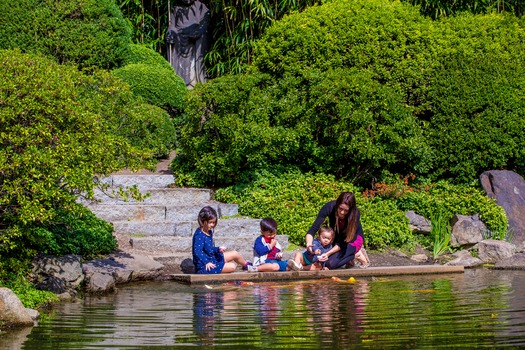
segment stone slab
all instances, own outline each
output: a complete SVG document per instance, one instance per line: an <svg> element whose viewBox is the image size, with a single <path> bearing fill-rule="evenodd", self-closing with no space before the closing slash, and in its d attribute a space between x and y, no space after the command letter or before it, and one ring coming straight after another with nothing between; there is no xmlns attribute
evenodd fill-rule
<svg viewBox="0 0 525 350"><path fill-rule="evenodd" d="M343 279L362 277L394 276L411 275L436 274L455 273L464 273L464 266L424 265L415 265L413 266L375 267L370 267L366 269L355 268L349 269L342 269L326 271L297 271L275 272L236 272L228 274L209 275L203 274L175 274L171 276L172 280L177 282L191 284L215 284L236 281L258 281L256 282L269 281L306 280L337 277Z"/></svg>
<svg viewBox="0 0 525 350"><path fill-rule="evenodd" d="M229 205L215 202L211 202L192 205L150 205L137 203L131 204L91 204L87 206L96 216L104 220L112 222L121 221L196 221L199 212L203 206L210 206L217 210L219 218L224 217L238 215L238 206L234 204Z"/></svg>
<svg viewBox="0 0 525 350"><path fill-rule="evenodd" d="M110 186L115 188L120 187L131 187L135 185L140 189L165 188L175 182L175 179L173 175L139 175L135 174L127 175L119 175L115 174L110 176L102 178L99 181L102 183L109 184Z"/></svg>
<svg viewBox="0 0 525 350"><path fill-rule="evenodd" d="M94 195L96 200L95 203L110 204L120 204L124 205L145 204L174 205L189 205L211 201L211 190L207 189L193 188L162 188L160 189L141 189L140 192L145 195L148 194L150 195L142 201L137 201L131 198L127 201L119 198L114 198L111 192L111 189L104 191L95 188ZM92 204L92 201L81 198L79 202L87 204Z"/></svg>
<svg viewBox="0 0 525 350"><path fill-rule="evenodd" d="M112 221L114 227L115 233L125 235L163 236L168 236L191 237L198 226L196 220L191 221L159 221L155 222L137 221ZM220 220L215 230L214 238L218 239L221 237L245 237L243 236L255 237L260 234L260 220L256 219L232 218L233 219Z"/></svg>

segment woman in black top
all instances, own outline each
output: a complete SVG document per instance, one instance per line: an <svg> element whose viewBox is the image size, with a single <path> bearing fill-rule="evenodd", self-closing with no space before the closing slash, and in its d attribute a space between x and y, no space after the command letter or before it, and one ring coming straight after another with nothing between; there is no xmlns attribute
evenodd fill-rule
<svg viewBox="0 0 525 350"><path fill-rule="evenodd" d="M306 235L306 245L309 252L311 252L313 239L327 216L329 220L329 226L334 230L335 234L334 245L332 249L318 258L320 262L326 261L325 266L329 269L336 269L345 265L353 260L356 252L360 250L364 242L364 236L362 226L360 220L360 213L357 208L354 194L350 192L342 192L336 200L326 203L321 209L316 219Z"/></svg>

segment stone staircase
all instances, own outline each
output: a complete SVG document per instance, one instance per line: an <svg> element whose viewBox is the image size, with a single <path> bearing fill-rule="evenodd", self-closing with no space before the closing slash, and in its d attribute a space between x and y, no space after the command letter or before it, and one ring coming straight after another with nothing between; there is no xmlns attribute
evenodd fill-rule
<svg viewBox="0 0 525 350"><path fill-rule="evenodd" d="M120 249L150 256L163 264L179 266L185 271L191 260L192 235L198 226L197 215L201 208L208 205L216 209L219 216L218 224L215 230L214 238L216 246L226 246L228 250L238 250L242 256L251 262L253 254L252 249L254 240L260 233L259 219L239 217L237 204L220 203L212 199L212 191L208 189L188 188L173 188L167 187L175 182L173 175L111 175L101 181L111 186L109 191L96 190L95 195L96 201L82 201L96 216L113 224ZM135 184L142 194L150 194L142 201L118 199L106 194L121 187L130 187ZM282 235L277 238L285 250L288 245L288 237Z"/></svg>

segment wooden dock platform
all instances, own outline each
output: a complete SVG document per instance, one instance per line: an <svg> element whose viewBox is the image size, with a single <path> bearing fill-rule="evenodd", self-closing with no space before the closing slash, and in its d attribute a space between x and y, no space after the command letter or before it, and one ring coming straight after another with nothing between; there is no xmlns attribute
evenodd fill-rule
<svg viewBox="0 0 525 350"><path fill-rule="evenodd" d="M227 274L177 274L171 275L172 280L183 283L192 284L214 284L235 281L249 281L253 282L272 281L306 280L337 277L341 278L360 277L394 276L411 275L441 274L450 273L464 273L464 266L424 265L414 265L415 266L374 267L370 267L366 269L357 268L322 271L297 271L275 272L235 272Z"/></svg>

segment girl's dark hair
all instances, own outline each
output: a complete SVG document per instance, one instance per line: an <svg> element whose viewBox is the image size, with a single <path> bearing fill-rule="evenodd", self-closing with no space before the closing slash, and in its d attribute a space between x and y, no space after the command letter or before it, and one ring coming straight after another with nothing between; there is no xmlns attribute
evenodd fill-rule
<svg viewBox="0 0 525 350"><path fill-rule="evenodd" d="M217 219L217 213L215 209L209 206L204 206L200 211L198 215L198 223L201 228L204 224L204 223L214 219Z"/></svg>
<svg viewBox="0 0 525 350"><path fill-rule="evenodd" d="M269 217L261 220L260 225L261 231L265 231L276 232L277 230L277 222L273 218Z"/></svg>
<svg viewBox="0 0 525 350"><path fill-rule="evenodd" d="M354 238L356 233L358 214L355 197L352 192L342 192L339 196L336 201L336 211L341 204L345 204L349 207L349 211L346 217L347 225L345 236L345 242L347 243L351 242ZM337 222L339 219L336 213L336 227L338 227Z"/></svg>

